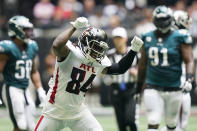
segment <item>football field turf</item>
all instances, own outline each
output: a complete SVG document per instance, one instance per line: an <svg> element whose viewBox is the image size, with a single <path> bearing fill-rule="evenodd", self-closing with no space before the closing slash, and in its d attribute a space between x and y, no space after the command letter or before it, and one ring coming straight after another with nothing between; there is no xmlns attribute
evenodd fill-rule
<svg viewBox="0 0 197 131"><path fill-rule="evenodd" d="M104 131L118 131L115 118L114 115L100 116L100 115L95 117L97 118L97 119L101 124L104 129ZM12 125L8 117L4 117L2 118L1 116L0 121L0 131L12 131ZM189 125L188 126L187 131L197 131L197 116L191 116L189 121ZM146 118L143 114L143 116L140 116L139 125L139 131L146 131L147 124L146 123ZM65 129L62 131L70 131L69 129ZM159 127L163 127L163 122L162 125ZM37 120L39 119L38 117Z"/></svg>

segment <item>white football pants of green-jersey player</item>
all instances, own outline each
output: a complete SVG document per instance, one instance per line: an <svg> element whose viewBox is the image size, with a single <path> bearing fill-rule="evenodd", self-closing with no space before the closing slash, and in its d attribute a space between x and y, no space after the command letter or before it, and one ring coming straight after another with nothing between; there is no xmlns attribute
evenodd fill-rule
<svg viewBox="0 0 197 131"><path fill-rule="evenodd" d="M30 96L30 93L28 89L24 90L22 90L18 88L10 86L11 87L7 88L4 83L2 90L2 97L9 112L9 117L10 115L11 119L15 120L16 123L20 130L25 130L29 129L27 130L33 131L34 127L35 127L34 118L35 110L35 106L34 102Z"/></svg>
<svg viewBox="0 0 197 131"><path fill-rule="evenodd" d="M177 125L177 129L175 130L180 131L186 131L186 128L188 124L190 114L191 104L191 97L189 92L183 92L183 96L180 110L179 120ZM182 74L181 78L182 86L186 80L186 71L185 64L182 64Z"/></svg>
<svg viewBox="0 0 197 131"><path fill-rule="evenodd" d="M144 101L147 111L147 119L149 124L154 125L160 124L164 114L165 119L165 123L170 127L176 127L177 123L178 115L179 117L179 112L182 100L182 91L170 91L172 92L164 91L160 91L153 89L145 89L144 92ZM150 101L154 101L155 102L150 102Z"/></svg>
<svg viewBox="0 0 197 131"><path fill-rule="evenodd" d="M180 114L178 123L177 127L177 131L186 131L186 130L188 123L190 114L191 102L191 98L190 93L185 93L184 95L183 93L183 97L181 105Z"/></svg>
<svg viewBox="0 0 197 131"><path fill-rule="evenodd" d="M182 96L182 101L180 111L179 117L178 117L179 119L177 124L176 131L186 131L187 126L188 124L190 113L191 102L191 98L190 93L184 93ZM163 131L167 131L167 129L168 128L164 127L160 130Z"/></svg>
<svg viewBox="0 0 197 131"><path fill-rule="evenodd" d="M185 93L187 92L183 92L181 105L179 117L178 120L179 118L177 125L176 131L186 131L186 130L188 123L190 114L191 104L191 97L189 92ZM186 77L186 73L185 64L182 64L182 74L181 78L182 86L185 81L186 79L185 75ZM167 128L165 127L160 130L162 131L167 131Z"/></svg>

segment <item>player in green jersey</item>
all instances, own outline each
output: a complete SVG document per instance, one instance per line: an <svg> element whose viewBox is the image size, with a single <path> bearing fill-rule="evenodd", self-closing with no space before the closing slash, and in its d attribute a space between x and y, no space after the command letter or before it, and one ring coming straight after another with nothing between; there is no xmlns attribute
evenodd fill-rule
<svg viewBox="0 0 197 131"><path fill-rule="evenodd" d="M153 19L156 30L150 32L142 35L142 39L144 42L144 47L142 51L142 56L139 62L138 87L138 93L140 93L142 88L143 83L145 83L144 90L144 102L147 109L148 125L148 131L157 131L163 115L164 113L166 126L168 131L174 131L176 127L178 117L181 103L182 99L182 90L191 90L191 83L193 79L194 71L194 60L192 52L192 39L190 35L186 32L182 30L173 30L172 26L174 21L173 18L173 13L171 9L165 6L158 6L153 13ZM182 62L184 62L186 66L186 79L182 87L181 83L182 67L181 69Z"/></svg>
<svg viewBox="0 0 197 131"><path fill-rule="evenodd" d="M3 74L5 86L2 90L2 96L5 103L8 109L11 120L14 126L14 131L34 130L34 119L33 115L35 108L34 102L30 99L30 94L27 89L29 82L30 77L34 85L38 92L41 102L43 102L45 97L45 92L42 87L42 83L41 82L40 77L35 60L38 49L37 43L30 38L33 34L33 24L29 20L29 19L23 16L13 16L8 22L8 34L11 40L6 40L0 41L0 70Z"/></svg>

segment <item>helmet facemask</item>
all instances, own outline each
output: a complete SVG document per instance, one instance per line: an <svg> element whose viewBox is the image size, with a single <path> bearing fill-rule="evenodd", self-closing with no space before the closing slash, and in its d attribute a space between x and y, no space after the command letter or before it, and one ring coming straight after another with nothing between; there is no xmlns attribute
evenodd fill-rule
<svg viewBox="0 0 197 131"><path fill-rule="evenodd" d="M87 48L86 52L88 56L89 54L89 56L97 61L101 61L104 57L106 53L106 51L107 51L109 47L108 47L107 43L106 43L102 41L98 42L100 41L94 40L88 41L87 36L86 39L87 44Z"/></svg>
<svg viewBox="0 0 197 131"><path fill-rule="evenodd" d="M99 62L105 57L106 53L106 52L109 48L107 42L106 44L107 37L104 31L91 27L82 33L82 34L79 38L79 45L80 49L81 49L88 60L95 62Z"/></svg>
<svg viewBox="0 0 197 131"><path fill-rule="evenodd" d="M162 33L167 33L170 29L172 26L172 18L168 18L170 17L166 18L156 18L154 19L154 23L158 30Z"/></svg>

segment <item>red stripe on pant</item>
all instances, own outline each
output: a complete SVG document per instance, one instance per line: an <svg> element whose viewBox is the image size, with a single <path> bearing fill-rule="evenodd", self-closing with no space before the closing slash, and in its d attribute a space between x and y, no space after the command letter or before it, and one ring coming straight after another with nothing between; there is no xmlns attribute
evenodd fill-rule
<svg viewBox="0 0 197 131"><path fill-rule="evenodd" d="M55 96L58 86L59 70L59 66L57 69L55 81L55 86L54 84L53 90L51 94L49 102L52 104L56 103L55 102Z"/></svg>
<svg viewBox="0 0 197 131"><path fill-rule="evenodd" d="M39 120L34 130L34 131L38 131L37 130L40 124L44 117L43 115L42 115Z"/></svg>

